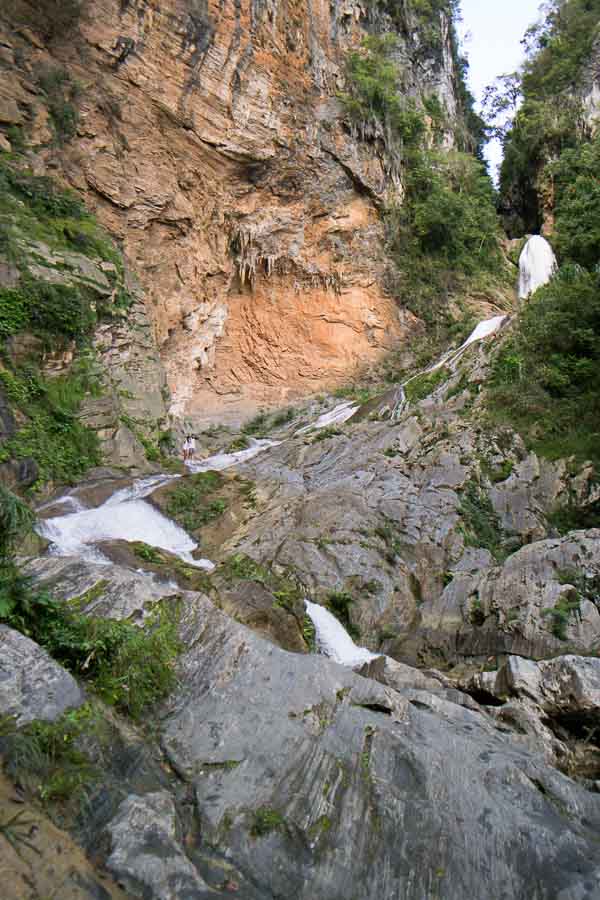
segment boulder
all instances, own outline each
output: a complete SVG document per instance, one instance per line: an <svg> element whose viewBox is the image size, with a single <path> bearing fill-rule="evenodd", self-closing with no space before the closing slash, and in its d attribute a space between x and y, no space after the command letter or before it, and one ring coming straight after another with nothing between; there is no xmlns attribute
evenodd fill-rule
<svg viewBox="0 0 600 900"><path fill-rule="evenodd" d="M139 796L131 795L122 802L117 815L107 826L111 841L111 852L107 862L107 867L132 896L152 900L203 900L214 896L177 841L177 820L175 804L170 794L164 791Z"/></svg>
<svg viewBox="0 0 600 900"><path fill-rule="evenodd" d="M54 721L69 709L81 706L85 701L85 695L71 675L50 657L46 651L24 635L4 625L0 625L0 715L14 716L18 727L36 720Z"/></svg>

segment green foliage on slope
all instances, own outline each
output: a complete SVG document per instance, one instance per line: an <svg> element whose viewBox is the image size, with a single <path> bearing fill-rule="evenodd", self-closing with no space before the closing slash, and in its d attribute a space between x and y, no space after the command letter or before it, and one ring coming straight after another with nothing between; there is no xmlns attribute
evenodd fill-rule
<svg viewBox="0 0 600 900"><path fill-rule="evenodd" d="M551 458L575 455L579 460L591 459L600 464L600 275L572 266L563 267L550 284L536 292L523 309L510 340L504 343L494 363L491 402L492 414L496 419L513 423L536 451Z"/></svg>
<svg viewBox="0 0 600 900"><path fill-rule="evenodd" d="M349 54L347 68L348 93L341 96L349 122L368 139L382 140L388 156L398 168L404 189L402 203L390 202L384 212L390 265L389 288L399 301L425 320L428 325L450 324L448 297L462 281L500 271L499 234L492 185L483 167L471 153L443 150L441 139L451 126L437 96L426 97L421 105L405 96L401 85L402 73L397 54L398 41L395 35L367 37L361 48ZM458 61L459 80L467 97L463 74ZM471 134L471 146L476 147L479 138ZM461 128L468 130L464 116ZM473 104L465 101L471 112Z"/></svg>
<svg viewBox="0 0 600 900"><path fill-rule="evenodd" d="M38 466L39 482L54 481L71 482L101 461L97 434L79 422L79 412L85 396L98 394L102 383L90 349L93 332L99 320L121 314L129 298L124 286L124 270L122 257L76 195L60 187L53 178L36 175L22 167L19 155L0 154L0 258L16 276L0 288L0 391L14 413L19 430L0 445L0 462L32 458ZM65 352L75 356L75 362L58 377L43 370L47 353ZM110 296L105 286L99 293L93 280L95 271L113 290Z"/></svg>
<svg viewBox="0 0 600 900"><path fill-rule="evenodd" d="M551 458L570 456L600 463L600 188L600 135L590 136L582 125L577 92L583 70L590 63L592 46L600 31L600 0L553 0L541 24L528 32L530 54L521 77L524 102L506 139L507 154L503 169L503 180L512 178L513 169L537 205L538 191L551 184L555 219L553 242L561 265L556 277L524 304L510 340L504 343L494 363L491 408L494 418L514 424L536 451ZM528 213L522 192L512 196L526 226Z"/></svg>
<svg viewBox="0 0 600 900"><path fill-rule="evenodd" d="M501 194L504 207L511 209L507 221L511 233L516 235L537 230L540 224L539 191L552 190L552 173L547 167L564 151L575 147L586 135L581 106L581 80L591 56L593 46L600 33L600 0L552 0L545 6L543 19L526 33L527 59L521 71L514 76L523 101L504 140L505 155L501 170Z"/></svg>

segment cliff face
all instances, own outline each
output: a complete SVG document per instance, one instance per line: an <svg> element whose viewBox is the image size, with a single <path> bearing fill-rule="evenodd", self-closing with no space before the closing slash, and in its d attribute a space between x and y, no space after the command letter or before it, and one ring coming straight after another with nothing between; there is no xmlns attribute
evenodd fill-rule
<svg viewBox="0 0 600 900"><path fill-rule="evenodd" d="M343 123L337 92L343 87L344 53L361 42L368 29L397 30L390 16L373 3L278 0L135 0L100 0L86 8L77 39L48 50L16 38L21 66L11 70L11 100L44 162L60 166L67 180L86 195L86 204L121 242L146 288L158 343L173 398L172 412L203 420L239 417L259 405L277 404L344 381L409 335L415 320L384 294L383 235L377 209L387 193L400 191L379 141L361 142ZM448 22L438 18L438 50L428 50L408 4L403 4L398 63L405 93L416 95L438 94L452 121L457 104ZM60 63L80 85L78 134L58 154L48 147L47 111L35 83L35 73L48 64Z"/></svg>

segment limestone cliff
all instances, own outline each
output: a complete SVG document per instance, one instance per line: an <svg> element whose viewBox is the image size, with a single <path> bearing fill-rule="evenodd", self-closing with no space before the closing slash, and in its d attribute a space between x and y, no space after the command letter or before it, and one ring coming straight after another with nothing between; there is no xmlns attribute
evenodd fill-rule
<svg viewBox="0 0 600 900"><path fill-rule="evenodd" d="M399 33L396 62L403 92L418 99L435 93L450 122L457 120L459 105L450 23L439 11L426 25L437 37L431 42L409 2L387 12L388 4L355 0L301 3L294 0L103 0L87 5L74 35L46 46L29 30L3 35L2 122L23 126L39 166L58 167L63 178L86 196L86 204L122 243L146 290L155 333L173 397L172 412L200 421L239 417L258 405L276 404L346 380L409 335L415 319L385 295L382 229L378 210L387 193L400 190L380 139L360 140L345 123L337 95L344 84L345 54L370 31ZM78 126L70 141L58 150L52 143L47 99L39 89L39 71L54 65L64 66L77 87Z"/></svg>

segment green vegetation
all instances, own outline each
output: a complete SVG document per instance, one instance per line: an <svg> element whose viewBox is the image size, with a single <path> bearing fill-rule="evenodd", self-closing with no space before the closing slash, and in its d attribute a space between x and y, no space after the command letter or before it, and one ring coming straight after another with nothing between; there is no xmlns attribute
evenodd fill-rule
<svg viewBox="0 0 600 900"><path fill-rule="evenodd" d="M21 856L21 846L25 847L39 854L39 848L30 840L31 828L37 824L35 819L29 819L23 810L20 810L7 820L0 824L0 833L11 846L17 855Z"/></svg>
<svg viewBox="0 0 600 900"><path fill-rule="evenodd" d="M217 574L227 581L253 581L261 584L272 593L275 599L275 605L288 611L302 620L301 624L303 631L306 624L304 620L304 600L305 592L302 586L290 571L280 576L270 568L257 562L244 554L235 554L223 562L217 570Z"/></svg>
<svg viewBox="0 0 600 900"><path fill-rule="evenodd" d="M227 508L227 502L220 498L216 499L209 497L222 487L225 482L224 476L217 472L210 471L188 476L176 485L169 495L167 503L167 514L185 529L192 532L220 517Z"/></svg>
<svg viewBox="0 0 600 900"><path fill-rule="evenodd" d="M448 312L449 296L470 280L483 281L487 275L497 277L501 270L498 227L492 185L480 162L464 150L477 150L482 134L482 123L473 113L472 100L464 84L464 71L456 53L464 104L458 144L463 150L448 152L435 145L446 130L445 115L437 98L427 98L418 106L402 89L402 73L398 65L396 36L367 37L361 48L349 54L347 64L348 92L341 97L349 123L366 139L381 141L391 165L402 176L404 191L402 203L389 205L384 212L390 266L387 286L397 300L417 314L431 327L447 329L453 322ZM428 16L431 8L453 15L455 5L426 2L421 13ZM441 34L439 17L432 20L434 31Z"/></svg>
<svg viewBox="0 0 600 900"><path fill-rule="evenodd" d="M302 634L308 648L311 653L316 651L316 632L314 624L309 616L305 614L302 620Z"/></svg>
<svg viewBox="0 0 600 900"><path fill-rule="evenodd" d="M485 623L486 615L479 597L476 597L473 601L469 613L469 620L472 625L476 627L480 627Z"/></svg>
<svg viewBox="0 0 600 900"><path fill-rule="evenodd" d="M359 404L365 404L376 394L376 388L372 386L366 386L358 384L351 384L336 388L333 392L333 397L340 399L353 400Z"/></svg>
<svg viewBox="0 0 600 900"><path fill-rule="evenodd" d="M380 539L384 544L384 556L387 562L393 566L402 552L402 545L398 536L397 532L389 520L385 523L377 526L374 530L374 535Z"/></svg>
<svg viewBox="0 0 600 900"><path fill-rule="evenodd" d="M34 521L34 515L31 509L19 498L4 486L0 484L0 560L9 557L19 542L32 528ZM0 614L2 614L2 599L0 593Z"/></svg>
<svg viewBox="0 0 600 900"><path fill-rule="evenodd" d="M285 828L285 820L282 814L277 810L267 806L262 806L253 812L253 819L250 832L253 837L260 837L265 836L275 831L279 831Z"/></svg>
<svg viewBox="0 0 600 900"><path fill-rule="evenodd" d="M550 284L536 292L523 308L511 338L504 343L494 362L489 402L492 417L497 421L512 423L536 452L551 459L574 455L577 460L600 460L600 275L570 266L564 266Z"/></svg>
<svg viewBox="0 0 600 900"><path fill-rule="evenodd" d="M569 533L570 531L595 528L600 528L600 502L597 501L586 506L579 506L574 503L569 503L556 507L548 517L549 523L562 535Z"/></svg>
<svg viewBox="0 0 600 900"><path fill-rule="evenodd" d="M600 136L592 137L584 128L579 87L600 22L600 0L553 0L546 7L544 20L527 34L529 54L523 70L511 86L515 92L522 91L524 100L505 139L506 154L502 172L503 203L517 210L518 220L509 224L514 233L537 229L540 223L539 197L552 195L555 209L555 246L561 268L550 284L536 292L522 309L511 340L504 344L495 361L490 404L493 419L514 425L537 453L552 459L574 456L577 461L600 461L600 274L600 189L597 182L600 163Z"/></svg>
<svg viewBox="0 0 600 900"><path fill-rule="evenodd" d="M123 313L117 307L128 302L121 256L75 195L59 187L52 178L36 175L18 167L15 157L0 154L0 255L18 269L20 277L17 285L0 289L0 390L17 416L20 428L0 449L0 462L32 458L38 466L39 482L54 481L72 482L89 468L101 462L97 435L78 421L81 404L87 395L97 396L101 389L101 379L89 346L92 334L99 319ZM65 261L75 252L110 264L103 275L112 283L117 301L107 300L82 276ZM42 373L44 352L76 351L75 361L65 375L49 377ZM29 267L35 262L65 273L65 281L56 283L33 274ZM14 352L15 339L19 347L22 334L25 351ZM53 261L42 245L59 256Z"/></svg>
<svg viewBox="0 0 600 900"><path fill-rule="evenodd" d="M177 608L160 604L141 628L127 622L85 616L72 606L32 587L28 579L19 573L6 556L0 563L0 621L27 635L47 650L50 655L75 675L89 684L90 689L106 702L135 719L140 719L148 707L167 696L175 685L174 661L179 650L177 634Z"/></svg>
<svg viewBox="0 0 600 900"><path fill-rule="evenodd" d="M60 146L66 143L76 136L78 118L78 112L74 103L79 93L79 86L72 81L67 71L59 67L43 68L38 78L38 84L45 95L47 105L55 135L55 140Z"/></svg>
<svg viewBox="0 0 600 900"><path fill-rule="evenodd" d="M334 591L327 594L325 600L325 605L336 617L344 626L352 638L357 641L360 637L360 633L356 626L351 622L350 615L351 609L354 602L354 597L347 591Z"/></svg>
<svg viewBox="0 0 600 900"><path fill-rule="evenodd" d="M556 638L563 641L567 640L567 627L573 616L579 615L581 598L577 592L572 593L574 594L564 595L557 601L554 607L543 609L542 615L550 617L551 623L551 631Z"/></svg>
<svg viewBox="0 0 600 900"><path fill-rule="evenodd" d="M242 434L261 437L265 435L268 429L269 421L268 415L264 412L260 412L245 424L242 428Z"/></svg>
<svg viewBox="0 0 600 900"><path fill-rule="evenodd" d="M96 316L91 293L78 286L67 284L53 284L42 281L36 281L26 274L16 288L0 288L0 338L28 330L43 337L56 336L79 341L90 333L96 321Z"/></svg>
<svg viewBox="0 0 600 900"><path fill-rule="evenodd" d="M496 514L486 491L472 478L465 485L461 494L460 511L462 519L465 542L468 546L484 548L490 551L496 559L501 560L506 556L503 547L505 537Z"/></svg>
<svg viewBox="0 0 600 900"><path fill-rule="evenodd" d="M364 39L361 49L350 52L347 59L347 77L349 92L340 96L349 120L362 132L380 133L385 143L395 147L416 145L426 129L423 116L414 103L405 99L398 90L398 70L392 59L392 55L398 43L395 35L373 35Z"/></svg>
<svg viewBox="0 0 600 900"><path fill-rule="evenodd" d="M314 434L310 434L310 443L313 444L322 442L332 438L344 435L344 431L340 428L335 426L329 426L321 429L317 429Z"/></svg>
<svg viewBox="0 0 600 900"><path fill-rule="evenodd" d="M241 430L242 436L239 441L243 441L244 437L251 436L258 438L265 437L268 433L274 429L280 428L291 422L296 415L296 411L290 407L271 414L261 411L244 425ZM242 445L240 444L239 449L244 449L249 444Z"/></svg>
<svg viewBox="0 0 600 900"><path fill-rule="evenodd" d="M408 382L405 386L405 395L410 402L417 402L427 397L441 384L448 378L449 374L447 370L443 367L431 373L420 375Z"/></svg>
<svg viewBox="0 0 600 900"><path fill-rule="evenodd" d="M38 483L49 481L72 483L90 467L101 463L98 438L95 432L80 423L78 416L81 403L86 394L97 395L99 384L93 361L90 357L81 356L71 369L70 374L49 379L43 376L35 363L25 364L12 370L0 368L0 391L8 400L12 408L19 411L25 422L14 435L6 440L0 448L0 462L10 459L34 459L38 469Z"/></svg>
<svg viewBox="0 0 600 900"><path fill-rule="evenodd" d="M98 712L89 703L76 710L71 710L54 722L33 722L19 729L6 729L0 740L0 747L6 759L7 774L21 784L27 786L45 804L60 804L76 811L87 790L99 777L99 773L82 747L84 739L105 726Z"/></svg>
<svg viewBox="0 0 600 900"><path fill-rule="evenodd" d="M502 113L516 109L518 97L522 95L523 101L514 115L504 141L505 153L501 173L501 191L503 206L511 211L507 223L511 236L538 230L540 225L539 192L552 185L552 162L569 148L574 148L585 137L579 89L585 65L589 62L600 19L600 1L595 0L551 0L545 5L543 21L528 30L525 40L527 59L521 71L504 77L500 86L491 93L493 111Z"/></svg>
<svg viewBox="0 0 600 900"><path fill-rule="evenodd" d="M600 261L600 185L597 180L600 167L600 133L592 140L580 143L576 148L565 150L549 168L555 187L556 249L561 260L575 263L592 271Z"/></svg>
<svg viewBox="0 0 600 900"><path fill-rule="evenodd" d="M429 328L442 329L449 338L454 322L448 310L451 296L475 285L484 290L490 280L498 280L502 275L498 225L491 182L478 161L465 153L424 150L414 154L405 173L405 197L401 205L388 208L385 215L388 251L393 265L389 272L389 288L400 302L424 320Z"/></svg>

